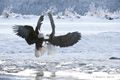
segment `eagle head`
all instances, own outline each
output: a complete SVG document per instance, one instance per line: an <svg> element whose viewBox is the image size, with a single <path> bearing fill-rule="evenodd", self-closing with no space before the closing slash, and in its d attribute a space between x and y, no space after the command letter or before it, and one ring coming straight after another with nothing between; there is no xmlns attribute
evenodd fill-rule
<svg viewBox="0 0 120 80"><path fill-rule="evenodd" d="M38 38L43 38L44 36L44 34L43 33L39 33L38 36Z"/></svg>

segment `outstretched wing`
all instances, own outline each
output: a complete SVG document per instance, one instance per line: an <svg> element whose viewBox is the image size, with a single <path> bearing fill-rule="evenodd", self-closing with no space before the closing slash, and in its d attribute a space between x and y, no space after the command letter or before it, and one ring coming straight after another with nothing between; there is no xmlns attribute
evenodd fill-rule
<svg viewBox="0 0 120 80"><path fill-rule="evenodd" d="M48 14L51 24L52 28L52 32L49 37L49 40L48 41L52 44L56 46L65 47L71 46L78 42L81 38L81 34L77 32L69 33L65 35L59 36L54 36L55 34L55 26L53 18L51 12L48 13Z"/></svg>
<svg viewBox="0 0 120 80"><path fill-rule="evenodd" d="M78 42L81 38L81 33L75 32L71 32L73 33L69 33L65 35L59 36L55 36L54 38L50 43L56 46L65 47L71 46Z"/></svg>
<svg viewBox="0 0 120 80"><path fill-rule="evenodd" d="M44 15L41 15L37 23L37 25L35 31L37 35L39 34L38 30L40 30L42 23L42 22L44 19Z"/></svg>
<svg viewBox="0 0 120 80"><path fill-rule="evenodd" d="M48 14L50 21L52 29L52 33L50 34L49 38L51 41L54 37L55 33L55 26L53 18L51 12L48 13Z"/></svg>
<svg viewBox="0 0 120 80"><path fill-rule="evenodd" d="M30 45L36 42L36 40L37 36L32 26L24 25L26 26L19 25L15 25L14 27L13 25L13 30L16 34L17 35L23 38L25 38L25 39L29 45Z"/></svg>

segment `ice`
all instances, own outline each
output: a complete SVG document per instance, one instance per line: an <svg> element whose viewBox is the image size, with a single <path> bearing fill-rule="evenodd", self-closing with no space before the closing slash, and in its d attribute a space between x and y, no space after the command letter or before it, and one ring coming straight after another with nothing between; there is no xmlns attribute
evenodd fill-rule
<svg viewBox="0 0 120 80"><path fill-rule="evenodd" d="M67 32L72 32L77 31L81 33L82 37L80 41L76 44L72 46L63 48L57 47L52 47L52 49L57 50L53 52L51 49L50 51L51 45L45 45L46 49L46 54L41 56L37 59L34 55L35 51L35 45L28 45L25 40L17 36L13 33L12 26L17 25L32 25L35 29L39 16L36 16L28 19L22 18L9 18L5 19L0 17L0 80L15 80L19 79L26 80L40 80L38 79L47 80L69 80L90 79L108 79L115 80L120 79L120 60L112 60L108 58L115 57L119 58L120 54L120 41L119 43L120 37L120 19L110 20L102 19L94 17L83 16L82 15L80 19L74 18L76 19L71 19L67 18L63 19L57 19L54 15L54 19L56 26L56 36L59 35L63 35L69 33ZM45 34L50 34L52 30L51 31L51 26L48 17L45 17L45 19L43 23L41 28L41 32ZM46 55L48 54L55 54L53 55Z"/></svg>

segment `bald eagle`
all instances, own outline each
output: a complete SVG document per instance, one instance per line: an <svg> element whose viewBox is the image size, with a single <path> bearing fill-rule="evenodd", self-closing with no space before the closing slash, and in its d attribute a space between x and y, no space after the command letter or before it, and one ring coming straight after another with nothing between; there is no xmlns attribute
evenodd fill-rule
<svg viewBox="0 0 120 80"><path fill-rule="evenodd" d="M21 25L17 25L13 26L13 30L16 34L17 35L25 39L28 44L30 45L35 43L35 56L38 57L43 54L44 50L43 51L44 48L42 46L44 38L43 33L39 33L40 28L42 24L42 22L44 18L43 14L39 19L35 30L34 30L32 26L28 25L24 25L24 26Z"/></svg>
<svg viewBox="0 0 120 80"><path fill-rule="evenodd" d="M44 41L48 41L50 43L55 46L66 47L71 46L78 42L81 38L81 33L75 32L65 34L67 35L55 36L55 26L53 18L50 11L49 13L48 13L48 14L51 24L52 29L52 33L50 34L49 39L44 39Z"/></svg>
<svg viewBox="0 0 120 80"><path fill-rule="evenodd" d="M39 19L35 30L34 30L32 26L26 25L25 26L17 25L13 26L13 30L16 34L17 35L25 39L28 44L30 45L35 43L35 56L38 57L44 54L44 47L42 47L43 42L46 41L50 43L52 45L62 47L66 47L71 46L78 42L81 38L81 34L77 32L67 33L66 35L56 36L55 35L55 26L53 18L51 12L48 13L48 14L50 21L52 29L51 35L50 33L48 40L47 38L46 40L43 35L43 33L39 33L40 27L41 29L42 22L44 18L43 14Z"/></svg>

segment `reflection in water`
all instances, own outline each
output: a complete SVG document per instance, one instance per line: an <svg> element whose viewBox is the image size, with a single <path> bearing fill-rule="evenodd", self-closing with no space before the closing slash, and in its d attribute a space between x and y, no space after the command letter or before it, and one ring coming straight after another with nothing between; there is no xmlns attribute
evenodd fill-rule
<svg viewBox="0 0 120 80"><path fill-rule="evenodd" d="M42 80L42 78L44 75L44 73L42 72L37 72L36 75L35 80Z"/></svg>

